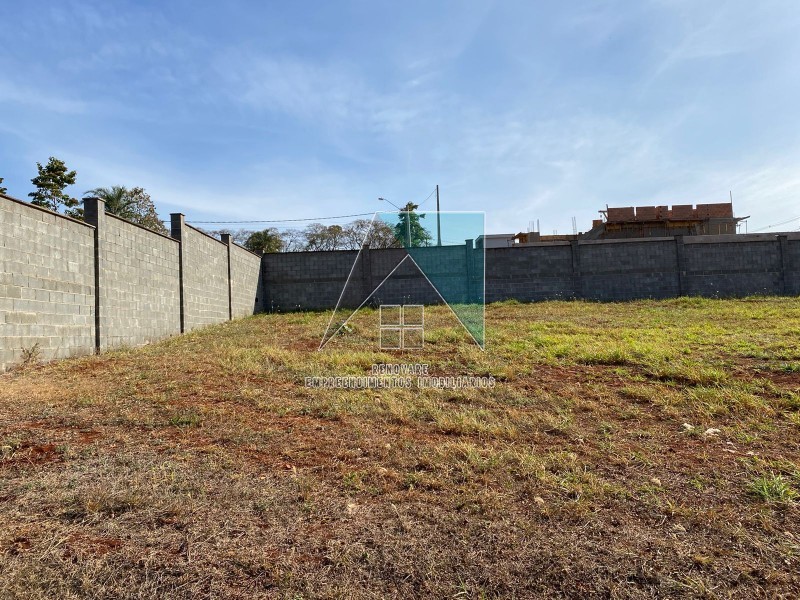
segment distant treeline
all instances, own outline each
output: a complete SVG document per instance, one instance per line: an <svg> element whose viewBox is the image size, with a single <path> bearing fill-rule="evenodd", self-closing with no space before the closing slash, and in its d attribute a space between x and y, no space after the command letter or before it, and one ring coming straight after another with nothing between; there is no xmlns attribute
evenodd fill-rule
<svg viewBox="0 0 800 600"><path fill-rule="evenodd" d="M205 230L210 234L218 238L221 234L230 234L234 242L258 254L274 252L320 251L339 250L356 250L366 243L372 248L388 248L401 246L392 227L382 221L367 219L358 219L346 224L325 225L320 223L313 223L302 229L287 229L281 230L272 227L257 231L246 229L233 229Z"/></svg>

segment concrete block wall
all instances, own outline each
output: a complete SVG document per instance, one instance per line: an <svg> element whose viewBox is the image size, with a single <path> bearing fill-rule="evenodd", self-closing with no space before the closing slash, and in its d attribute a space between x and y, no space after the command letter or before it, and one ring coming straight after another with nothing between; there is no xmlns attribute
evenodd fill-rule
<svg viewBox="0 0 800 600"><path fill-rule="evenodd" d="M21 362L25 350L39 345L39 359L45 360L92 353L119 345L138 345L205 325L260 311L264 301L261 258L233 244L221 242L183 223L183 215L172 215L173 237L161 235L109 214L99 199L85 199L85 223L0 194L0 372Z"/></svg>
<svg viewBox="0 0 800 600"><path fill-rule="evenodd" d="M182 308L181 313L182 331L187 331L204 326L223 322L230 319L230 295L228 245L186 224L183 214L171 214L171 236L180 241L182 294L181 300Z"/></svg>
<svg viewBox="0 0 800 600"><path fill-rule="evenodd" d="M569 242L557 242L550 244L538 244L517 248L508 248L486 249L486 302L493 302L512 299L524 301L534 301L552 299L569 299L577 296L576 280L573 274L573 251Z"/></svg>
<svg viewBox="0 0 800 600"><path fill-rule="evenodd" d="M733 297L759 294L774 295L783 293L781 251L776 235L753 234L749 235L701 236L684 238L685 258L685 277L684 294L712 297Z"/></svg>
<svg viewBox="0 0 800 600"><path fill-rule="evenodd" d="M800 295L800 233L794 233L783 236L779 236L779 241L782 251L782 258L784 270L784 289L783 293L787 295Z"/></svg>
<svg viewBox="0 0 800 600"><path fill-rule="evenodd" d="M21 361L24 349L30 349L38 343L41 359L45 360L92 353L95 348L94 227L5 196L0 196L0 372Z"/></svg>
<svg viewBox="0 0 800 600"><path fill-rule="evenodd" d="M85 200L85 219L97 229L98 286L97 311L99 318L99 349L123 345L138 345L180 333L180 285L179 242L173 239L106 213L103 201L95 198Z"/></svg>
<svg viewBox="0 0 800 600"><path fill-rule="evenodd" d="M230 258L231 318L237 318L263 311L264 295L262 287L261 257L231 242L229 236L225 236L229 245Z"/></svg>
<svg viewBox="0 0 800 600"><path fill-rule="evenodd" d="M420 263L428 262L426 272L437 273L433 279L456 294L475 294L481 285L480 266L485 259L485 297L487 302L509 299L524 301L579 298L606 301L698 295L712 297L732 297L759 294L800 294L800 234L791 233L778 236L771 234L726 235L561 242L536 244L517 248L494 248L469 251L468 246L428 249L437 253L435 260L427 261L418 253ZM267 301L266 310L324 309L336 306L349 275L350 281L342 306L358 305L381 281L406 253L401 249L373 250L361 255L354 269L357 251L292 253L265 255L262 265ZM374 295L371 304L421 302L433 304L442 301L416 269L404 265Z"/></svg>
<svg viewBox="0 0 800 600"><path fill-rule="evenodd" d="M262 267L267 311L285 311L307 309L321 309L333 307L341 300L341 306L355 308L367 300L369 305L408 303L412 301L433 304L442 302L436 288L450 298L466 299L467 294L465 273L469 255L479 256L482 266L483 250L473 250L468 256L465 246L415 249L413 257L419 264L420 269L409 259L403 260L408 254L404 249L386 249L378 250L365 248L360 251L305 252L267 254L263 256ZM421 267L435 284L436 290L420 271ZM475 286L476 290L482 286L481 280Z"/></svg>
<svg viewBox="0 0 800 600"><path fill-rule="evenodd" d="M579 288L576 295L581 298L606 301L625 300L633 298L667 298L679 296L679 282L676 243L673 237L667 238L650 238L646 240L611 240L585 241L573 246L579 250Z"/></svg>
<svg viewBox="0 0 800 600"><path fill-rule="evenodd" d="M301 252L264 254L262 261L263 278L265 290L265 310L270 312L306 309L319 309L335 307L358 256L359 251L334 251L332 252ZM363 274L359 271L352 274L361 280Z"/></svg>
<svg viewBox="0 0 800 600"><path fill-rule="evenodd" d="M406 255L403 249L268 254L260 258L227 240L223 243L186 224L183 215L172 214L172 237L162 236L105 213L101 201L86 200L86 224L0 194L0 371L21 360L24 349L39 345L43 360L83 354L122 344L134 345L262 310L328 309L336 305L348 280L342 306L357 306L366 299L372 304L422 302L434 305L442 299L409 259L375 290ZM573 298L620 300L696 295L722 297L767 294L800 295L800 233L562 242L513 248L476 249L470 240L461 246L416 250L413 257L447 297L477 299L483 292L482 268L485 263L486 302L515 298L524 301Z"/></svg>

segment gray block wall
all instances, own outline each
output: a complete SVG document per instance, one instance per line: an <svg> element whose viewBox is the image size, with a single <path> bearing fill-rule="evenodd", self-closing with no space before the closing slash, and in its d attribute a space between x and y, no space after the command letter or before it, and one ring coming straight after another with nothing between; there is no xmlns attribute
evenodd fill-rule
<svg viewBox="0 0 800 600"><path fill-rule="evenodd" d="M231 297L231 318L237 318L254 314L263 310L264 295L262 289L261 257L233 243L230 243L230 275Z"/></svg>
<svg viewBox="0 0 800 600"><path fill-rule="evenodd" d="M0 372L22 361L24 351L38 344L40 360L87 354L122 345L138 345L210 323L217 323L259 311L264 302L261 259L236 245L224 244L183 223L183 215L173 215L173 237L161 235L107 213L101 200L85 199L85 223L0 194Z"/></svg>
<svg viewBox="0 0 800 600"><path fill-rule="evenodd" d="M99 349L123 345L138 345L180 333L180 298L179 243L174 239L157 233L106 213L103 201L95 198L85 200L85 219L97 227L98 256L99 264L98 279Z"/></svg>
<svg viewBox="0 0 800 600"><path fill-rule="evenodd" d="M605 301L677 297L683 295L730 297L764 294L800 295L800 233L764 234L680 237L545 243L513 248L492 248L485 251L485 296L487 302L514 299L525 301L578 298ZM343 306L358 305L381 281L406 253L401 249L373 250L359 256L357 251L311 252L264 255L262 265L268 310L324 309L335 306L349 277L349 282L342 301ZM420 262L427 262L438 283L454 294L474 294L481 283L479 276L483 250L455 246L436 250L436 259L428 261L416 251ZM369 304L421 302L435 304L441 300L417 271L404 264L374 295Z"/></svg>
<svg viewBox="0 0 800 600"><path fill-rule="evenodd" d="M554 299L568 299L580 296L576 288L577 280L573 275L573 249L567 241L551 244L540 244L518 248L486 249L486 302L493 302L512 299L531 301Z"/></svg>
<svg viewBox="0 0 800 600"><path fill-rule="evenodd" d="M228 250L228 245L186 224L182 214L173 214L171 223L172 227L172 236L180 241L182 290L182 331L187 331L204 326L223 322L230 319L230 296Z"/></svg>
<svg viewBox="0 0 800 600"><path fill-rule="evenodd" d="M94 298L94 228L85 224L4 196L0 196L0 372L22 360L24 350L38 344L43 360L93 353L95 347Z"/></svg>
<svg viewBox="0 0 800 600"><path fill-rule="evenodd" d="M800 232L786 236L779 236L779 240L781 249L784 277L784 288L782 293L789 295L800 295Z"/></svg>
<svg viewBox="0 0 800 600"><path fill-rule="evenodd" d="M586 241L574 245L579 251L579 287L577 296L581 298L606 301L625 300L636 298L667 298L679 296L679 280L676 241L671 237L642 240Z"/></svg>
<svg viewBox="0 0 800 600"><path fill-rule="evenodd" d="M754 234L748 235L705 236L684 239L685 257L685 295L695 295L711 297L729 297L753 295L757 294L772 295L783 293L781 247L775 235Z"/></svg>
<svg viewBox="0 0 800 600"><path fill-rule="evenodd" d="M106 213L100 201L86 200L86 217L93 226L0 194L0 372L21 361L24 349L39 345L42 360L78 355L122 344L133 345L260 311L333 308L342 297L342 306L419 302L437 304L442 300L410 259L387 277L407 253L401 249L273 254L258 257L229 241L223 243L185 224L183 214L172 215L172 237L162 236ZM512 298L524 301L577 298L615 301L688 295L723 297L769 294L800 295L800 233L788 233L567 242L482 250L465 245L416 250L412 255L447 298L476 300L482 294L484 282L480 276L485 261L485 295L487 303Z"/></svg>
<svg viewBox="0 0 800 600"><path fill-rule="evenodd" d="M298 252L274 254L265 254L262 258L263 279L265 288L265 310L269 312L327 308L335 306L357 258L359 251L334 251L332 252ZM361 273L354 273L360 282L362 278Z"/></svg>

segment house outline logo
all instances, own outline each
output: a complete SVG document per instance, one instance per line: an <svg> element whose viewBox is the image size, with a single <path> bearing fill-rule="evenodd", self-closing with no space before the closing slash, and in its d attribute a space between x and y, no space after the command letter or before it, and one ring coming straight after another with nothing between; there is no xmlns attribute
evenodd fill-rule
<svg viewBox="0 0 800 600"><path fill-rule="evenodd" d="M459 314L454 309L410 253L408 248L405 249L407 253L390 271L381 281L350 314L346 319L342 322L330 333L334 319L341 306L345 293L362 256L364 247L372 230L371 226L367 232L359 249L334 309L329 320L317 351L323 350L327 343L337 335L359 311L407 260L411 261L444 305L448 307L459 323L467 332L470 337L481 350L485 350L485 344L478 340ZM485 253L484 255L484 265L481 273L482 277L481 298L482 324L485 320ZM429 212L424 214L436 214L440 215L453 214L485 214L481 211L452 211L448 212ZM402 214L404 210L397 213L374 213L372 220L372 226L380 214ZM422 306L417 304L407 306Z"/></svg>
<svg viewBox="0 0 800 600"><path fill-rule="evenodd" d="M418 304L399 305L395 304L379 305L379 349L384 350L416 350L424 348L424 305Z"/></svg>

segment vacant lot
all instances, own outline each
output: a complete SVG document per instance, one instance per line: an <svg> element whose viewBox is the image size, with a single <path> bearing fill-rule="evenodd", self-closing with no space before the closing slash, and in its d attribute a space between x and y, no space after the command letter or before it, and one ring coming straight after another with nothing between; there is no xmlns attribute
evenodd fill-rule
<svg viewBox="0 0 800 600"><path fill-rule="evenodd" d="M664 302L500 304L487 307L487 352L470 345L444 308L428 310L426 349L413 353L380 353L374 348L374 312L361 313L323 352L316 351L330 314L263 315L203 330L151 346L41 366L30 365L0 377L0 598L142 597L373 597L527 598L548 597L799 597L800 581L800 299L678 300ZM382 362L426 362L434 375L492 375L499 383L491 390L321 390L305 388L302 380L309 375L361 375Z"/></svg>

